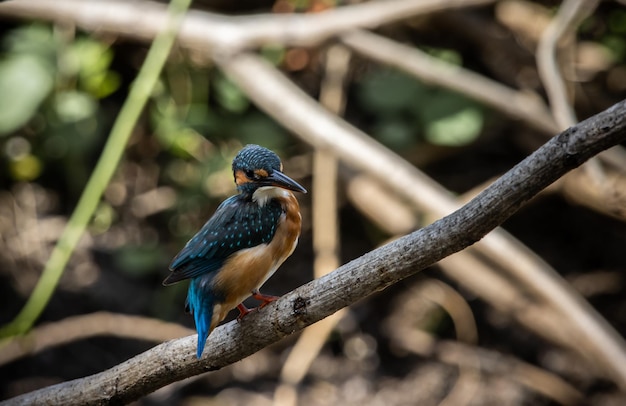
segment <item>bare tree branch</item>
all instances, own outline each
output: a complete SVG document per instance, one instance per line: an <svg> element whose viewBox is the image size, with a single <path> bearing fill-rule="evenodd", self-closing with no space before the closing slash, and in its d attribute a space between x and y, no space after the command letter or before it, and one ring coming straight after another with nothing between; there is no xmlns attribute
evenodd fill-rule
<svg viewBox="0 0 626 406"><path fill-rule="evenodd" d="M410 16L455 8L493 3L495 0L388 0L384 1L372 1L313 14L282 14L232 17L208 12L196 11L189 12L180 30L179 40L187 46L218 51L235 52L268 44L307 46L317 44L331 37L354 28L373 28L389 22L401 20ZM145 40L152 39L162 28L165 20L165 6L159 3L143 1L103 1L57 0L53 2L45 0L6 1L0 5L0 15L9 15L31 19L35 18L58 21L71 21L84 29L100 32L107 32Z"/></svg>
<svg viewBox="0 0 626 406"><path fill-rule="evenodd" d="M241 323L232 322L216 329L210 338L205 356L199 360L195 357L195 336L169 341L99 374L55 385L8 400L1 404L23 405L52 403L65 405L127 403L169 383L204 372L221 368L245 357L367 296L409 276L451 254L472 245L501 223L535 195L563 175L606 148L626 140L626 100L559 134L496 181L462 208L426 227L362 256L342 266L333 272L296 289L260 311L252 314Z"/></svg>
<svg viewBox="0 0 626 406"><path fill-rule="evenodd" d="M559 69L556 54L557 45L560 40L577 27L580 22L596 8L597 0L565 0L556 16L542 35L538 45L537 54L537 62L539 73L549 98L553 115L560 128L566 128L577 122L575 113L568 99L564 81Z"/></svg>
<svg viewBox="0 0 626 406"><path fill-rule="evenodd" d="M558 41L569 39L570 48L575 45L571 38L579 24L596 8L598 0L564 0L556 16L543 32L537 47L537 62L538 70L549 99L552 113L560 129L566 128L574 124L577 120L574 108L568 98L566 84L560 71L557 55ZM623 202L619 200L619 195L616 195L613 182L608 181L608 177L598 159L591 159L580 170L576 171L561 182L566 195L574 196L575 201L610 215L619 214L623 209ZM618 150L604 152L602 155L617 156ZM571 177L579 180L586 178L587 182L572 182ZM584 175L572 176L583 171ZM583 189L588 193L579 193Z"/></svg>
<svg viewBox="0 0 626 406"><path fill-rule="evenodd" d="M556 133L558 129L546 106L537 95L517 91L469 70L442 61L430 56L416 48L401 44L376 34L361 30L354 30L340 36L341 41L352 49L369 58L394 67L418 77L425 82L448 88L473 98L516 119L520 119L529 125L541 131L552 135Z"/></svg>

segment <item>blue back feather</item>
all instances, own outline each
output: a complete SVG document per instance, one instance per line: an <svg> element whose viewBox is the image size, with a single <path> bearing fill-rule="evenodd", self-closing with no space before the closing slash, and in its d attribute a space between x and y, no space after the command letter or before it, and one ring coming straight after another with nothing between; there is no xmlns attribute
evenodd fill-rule
<svg viewBox="0 0 626 406"><path fill-rule="evenodd" d="M262 207L240 193L229 198L220 205L215 213L202 228L185 246L181 251L172 261L170 265L171 274L165 279L164 284L168 285L185 279L192 278L219 270L227 258L234 253L242 249L249 248L271 241L283 210L279 202L271 201Z"/></svg>

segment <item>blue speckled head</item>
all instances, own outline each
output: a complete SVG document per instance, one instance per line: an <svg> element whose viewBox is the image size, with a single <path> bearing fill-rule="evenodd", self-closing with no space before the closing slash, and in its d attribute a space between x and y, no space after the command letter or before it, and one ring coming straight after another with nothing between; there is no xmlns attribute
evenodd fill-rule
<svg viewBox="0 0 626 406"><path fill-rule="evenodd" d="M234 174L239 170L247 171L264 170L269 176L274 170L281 171L282 169L282 165L279 157L272 151L259 145L249 144L239 151L239 152L234 159L232 165Z"/></svg>
<svg viewBox="0 0 626 406"><path fill-rule="evenodd" d="M252 195L259 187L276 187L299 192L306 193L305 189L292 179L282 173L282 164L278 156L273 152L267 149L257 145L250 144L245 146L235 157L232 165L235 182L239 191L246 195Z"/></svg>

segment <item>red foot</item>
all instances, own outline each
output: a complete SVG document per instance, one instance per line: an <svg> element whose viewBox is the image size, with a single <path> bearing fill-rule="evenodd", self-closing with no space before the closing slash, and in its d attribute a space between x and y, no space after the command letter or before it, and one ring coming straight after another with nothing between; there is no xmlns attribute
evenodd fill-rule
<svg viewBox="0 0 626 406"><path fill-rule="evenodd" d="M240 303L240 304L236 306L240 313L237 318L237 321L241 321L245 316L254 310L255 309L250 309L246 307L243 303Z"/></svg>
<svg viewBox="0 0 626 406"><path fill-rule="evenodd" d="M258 307L258 308L262 308L269 304L270 303L279 299L279 297L278 296L266 295L262 294L257 290L256 290L252 292L252 297L262 302Z"/></svg>
<svg viewBox="0 0 626 406"><path fill-rule="evenodd" d="M252 291L252 297L262 302L259 306L251 309L248 308L242 303L236 306L240 313L237 318L237 321L241 321L246 315L257 309L263 308L270 303L280 298L277 296L267 295L261 294L258 290Z"/></svg>

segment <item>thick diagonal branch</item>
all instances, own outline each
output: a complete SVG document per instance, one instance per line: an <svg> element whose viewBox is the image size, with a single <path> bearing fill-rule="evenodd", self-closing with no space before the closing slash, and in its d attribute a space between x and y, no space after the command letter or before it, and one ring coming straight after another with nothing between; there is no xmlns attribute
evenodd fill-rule
<svg viewBox="0 0 626 406"><path fill-rule="evenodd" d="M462 208L426 227L384 246L348 263L329 274L300 287L240 323L232 322L215 330L210 338L205 356L198 361L195 357L195 336L190 336L162 344L104 372L39 390L8 400L13 404L61 404L65 405L127 403L172 382L204 372L218 369L237 361L377 291L384 289L453 253L470 246L500 224L536 194L569 171L601 151L626 140L626 101L622 101L605 111L559 134L526 159L509 171Z"/></svg>

